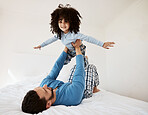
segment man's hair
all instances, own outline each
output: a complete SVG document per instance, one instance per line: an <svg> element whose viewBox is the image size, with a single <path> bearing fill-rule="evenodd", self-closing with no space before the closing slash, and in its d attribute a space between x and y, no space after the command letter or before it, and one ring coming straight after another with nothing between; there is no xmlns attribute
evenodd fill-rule
<svg viewBox="0 0 148 115"><path fill-rule="evenodd" d="M45 99L46 98L40 99L40 98L36 92L37 91L31 90L25 95L23 102L22 103L22 111L26 113L36 114L43 111L44 110L46 110L46 103L47 103Z"/></svg>
<svg viewBox="0 0 148 115"><path fill-rule="evenodd" d="M74 32L76 34L78 31L79 33L79 28L80 22L81 24L80 18L82 18L79 12L75 9L69 6L71 5L67 4L68 5L64 7L62 4L59 4L58 8L53 11L53 13L51 13L51 24L50 22L51 26L51 29L52 33L56 33L58 36L60 40L61 38L61 31L58 25L58 22L60 18L67 20L70 24L70 29L69 27L70 32Z"/></svg>

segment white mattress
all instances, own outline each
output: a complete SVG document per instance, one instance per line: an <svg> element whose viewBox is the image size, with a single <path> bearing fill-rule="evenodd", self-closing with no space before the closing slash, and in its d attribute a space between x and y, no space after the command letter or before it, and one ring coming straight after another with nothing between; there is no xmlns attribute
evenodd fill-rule
<svg viewBox="0 0 148 115"><path fill-rule="evenodd" d="M84 99L80 105L76 106L68 106L68 107L63 105L55 106L53 106L47 110L41 113L38 114L41 115L148 115L148 103L138 100L115 94L101 89L101 91L97 93L94 94L92 98L86 99ZM0 115L27 115L21 111L21 103L24 96L28 90L32 89L40 84L41 78L34 78L36 79L30 78L33 80L29 80L22 82L17 83L13 85L10 85L1 89L0 90Z"/></svg>

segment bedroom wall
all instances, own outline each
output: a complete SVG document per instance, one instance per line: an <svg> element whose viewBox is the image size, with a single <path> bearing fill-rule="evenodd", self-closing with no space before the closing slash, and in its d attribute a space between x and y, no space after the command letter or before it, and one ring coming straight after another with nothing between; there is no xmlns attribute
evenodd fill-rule
<svg viewBox="0 0 148 115"><path fill-rule="evenodd" d="M108 90L119 94L127 96L146 101L148 101L148 89L147 91L148 85L148 70L147 72L148 64L148 60L147 62L148 56L148 14L148 1L146 0L138 0L135 2L122 13L111 23L109 25L106 30L106 39L110 41L114 40L116 43L116 47L115 49L110 51L111 52L106 52L107 74Z"/></svg>

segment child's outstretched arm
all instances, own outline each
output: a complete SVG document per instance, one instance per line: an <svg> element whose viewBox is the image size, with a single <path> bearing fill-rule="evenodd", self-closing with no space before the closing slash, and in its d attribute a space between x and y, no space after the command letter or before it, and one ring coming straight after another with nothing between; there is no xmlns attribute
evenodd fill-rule
<svg viewBox="0 0 148 115"><path fill-rule="evenodd" d="M85 35L80 33L76 34L76 37L74 38L77 38L83 41L83 40L96 45L99 46L101 46L102 47L104 43L103 42L96 39L90 36Z"/></svg>
<svg viewBox="0 0 148 115"><path fill-rule="evenodd" d="M54 42L58 40L57 36L55 34L55 36L47 40L40 45L36 47L33 48L35 49L40 49L45 46Z"/></svg>
<svg viewBox="0 0 148 115"><path fill-rule="evenodd" d="M87 36L83 34L79 33L78 33L76 38L78 38L82 40L86 41L90 43L95 44L102 47L106 49L109 49L109 47L113 47L113 44L116 44L113 42L103 42L96 39L90 36Z"/></svg>

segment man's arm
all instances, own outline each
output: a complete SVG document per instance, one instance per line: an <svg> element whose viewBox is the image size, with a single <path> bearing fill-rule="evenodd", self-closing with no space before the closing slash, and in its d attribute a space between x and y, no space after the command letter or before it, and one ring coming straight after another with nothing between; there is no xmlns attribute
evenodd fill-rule
<svg viewBox="0 0 148 115"><path fill-rule="evenodd" d="M47 78L52 79L56 79L60 72L64 64L65 58L66 60L68 48L66 47L65 46L64 50L59 57L55 63L52 69L47 77Z"/></svg>
<svg viewBox="0 0 148 115"><path fill-rule="evenodd" d="M79 40L77 39L75 43L73 43L71 44L75 47L76 53L76 69L73 77L72 84L67 87L67 92L66 90L65 95L67 95L67 97L70 97L66 100L70 100L65 102L66 104L67 105L77 105L81 102L83 95L85 87L85 76L84 63L84 59L79 46L81 45L81 40Z"/></svg>
<svg viewBox="0 0 148 115"><path fill-rule="evenodd" d="M77 84L84 85L85 84L84 81L85 83L84 76L85 78L84 64L84 59L80 49L81 40L79 39L77 39L75 44L73 43L71 44L75 47L76 53L76 68L72 82Z"/></svg>

